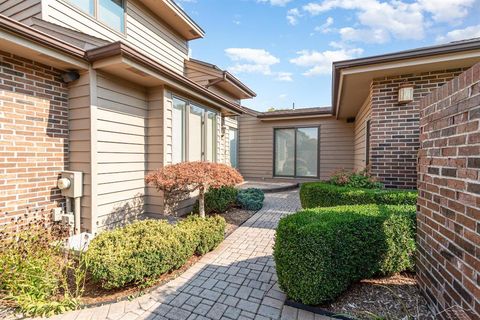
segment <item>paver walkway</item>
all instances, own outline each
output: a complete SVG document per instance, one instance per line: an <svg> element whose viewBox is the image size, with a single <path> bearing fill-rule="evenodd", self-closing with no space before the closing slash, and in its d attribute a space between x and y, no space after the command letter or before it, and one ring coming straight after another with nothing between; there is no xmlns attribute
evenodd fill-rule
<svg viewBox="0 0 480 320"><path fill-rule="evenodd" d="M300 207L298 190L267 194L264 207L243 225L232 233L217 249L206 255L197 263L178 278L148 294L133 300L68 313L54 318L56 320L100 320L107 319L138 320L142 319L157 320L169 319L178 320L227 319L239 320L256 319L290 319L315 320L327 318L283 305L286 295L279 289L272 256L275 229L280 218L285 215L297 211Z"/></svg>

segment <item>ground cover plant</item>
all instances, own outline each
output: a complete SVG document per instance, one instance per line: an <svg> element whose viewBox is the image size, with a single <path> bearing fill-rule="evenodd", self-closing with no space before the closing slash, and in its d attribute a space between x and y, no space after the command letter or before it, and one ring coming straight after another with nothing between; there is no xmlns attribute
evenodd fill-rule
<svg viewBox="0 0 480 320"><path fill-rule="evenodd" d="M290 298L303 303L315 305L331 301L336 298L354 282L377 275L387 275L414 269L415 237L415 206L370 205L343 206L307 209L281 219L277 230L274 249L274 256L280 286Z"/></svg>
<svg viewBox="0 0 480 320"><path fill-rule="evenodd" d="M244 209L256 211L260 210L263 206L263 202L265 198L263 191L257 188L249 188L247 189L243 189L238 192L237 201L239 206Z"/></svg>

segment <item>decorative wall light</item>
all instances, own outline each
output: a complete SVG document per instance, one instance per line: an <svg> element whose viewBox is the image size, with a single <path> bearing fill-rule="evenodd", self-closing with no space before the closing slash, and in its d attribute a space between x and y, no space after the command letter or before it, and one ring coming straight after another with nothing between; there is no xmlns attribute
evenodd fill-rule
<svg viewBox="0 0 480 320"><path fill-rule="evenodd" d="M398 97L398 103L403 104L405 104L413 101L414 99L414 85L412 84L403 84L399 86Z"/></svg>

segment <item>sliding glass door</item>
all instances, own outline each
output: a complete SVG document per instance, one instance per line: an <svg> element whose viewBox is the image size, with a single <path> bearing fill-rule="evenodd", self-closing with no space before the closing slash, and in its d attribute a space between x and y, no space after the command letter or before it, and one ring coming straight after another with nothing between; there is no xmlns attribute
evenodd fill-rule
<svg viewBox="0 0 480 320"><path fill-rule="evenodd" d="M319 127L303 127L301 128L282 128L274 129L274 175L280 177L310 177L314 178L319 176L318 168L319 166L318 158L319 150Z"/></svg>

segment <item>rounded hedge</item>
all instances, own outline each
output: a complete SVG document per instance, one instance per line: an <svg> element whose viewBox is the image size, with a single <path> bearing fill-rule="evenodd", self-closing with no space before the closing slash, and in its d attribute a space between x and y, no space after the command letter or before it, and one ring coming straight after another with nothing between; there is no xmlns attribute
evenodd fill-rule
<svg viewBox="0 0 480 320"><path fill-rule="evenodd" d="M217 213L223 213L233 206L235 206L238 193L238 190L234 187L222 187L220 188L212 188L208 190L205 194L205 210L206 214ZM193 212L198 213L199 209L199 204L198 199L194 206Z"/></svg>
<svg viewBox="0 0 480 320"><path fill-rule="evenodd" d="M277 230L274 248L274 257L280 286L291 299L307 304L315 305L327 302L336 298L354 282L377 275L386 275L414 269L415 233L415 206L357 205L328 208L320 208L305 210L281 219Z"/></svg>
<svg viewBox="0 0 480 320"><path fill-rule="evenodd" d="M257 188L249 188L247 189L243 189L238 192L237 201L238 205L243 209L256 211L260 210L263 206L263 202L265 197L263 191Z"/></svg>
<svg viewBox="0 0 480 320"><path fill-rule="evenodd" d="M368 204L403 205L416 205L417 197L417 191L407 190L370 189L355 188L335 185L325 182L314 182L310 183L305 183L301 185L300 194L301 203L303 208L329 207L345 205Z"/></svg>
<svg viewBox="0 0 480 320"><path fill-rule="evenodd" d="M186 263L188 259L196 253L203 254L213 249L224 239L225 221L222 217L213 217L204 219L197 217L191 217L173 226L164 220L149 220L136 222L121 228L101 233L91 242L86 253L89 269L94 281L100 282L103 288L108 289L119 288L129 284L139 284L161 275L169 271L177 269Z"/></svg>

